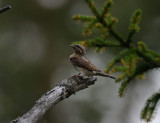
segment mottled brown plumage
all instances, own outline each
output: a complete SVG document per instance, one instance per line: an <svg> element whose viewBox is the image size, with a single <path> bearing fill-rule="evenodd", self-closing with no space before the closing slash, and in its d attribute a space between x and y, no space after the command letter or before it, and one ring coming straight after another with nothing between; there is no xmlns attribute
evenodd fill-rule
<svg viewBox="0 0 160 123"><path fill-rule="evenodd" d="M83 75L86 76L92 76L96 75L109 77L115 79L115 77L109 75L103 72L99 69L93 64L85 57L85 49L82 45L78 44L76 45L71 45L71 47L75 50L75 54L74 52L70 57L70 61L71 63L75 68L77 70Z"/></svg>

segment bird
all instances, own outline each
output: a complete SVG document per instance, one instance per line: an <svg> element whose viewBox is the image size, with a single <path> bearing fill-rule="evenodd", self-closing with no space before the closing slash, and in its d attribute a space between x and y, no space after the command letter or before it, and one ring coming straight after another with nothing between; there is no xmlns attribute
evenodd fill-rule
<svg viewBox="0 0 160 123"><path fill-rule="evenodd" d="M116 78L108 74L107 74L98 68L90 61L85 57L86 51L85 52L85 47L83 45L79 44L74 44L76 45L70 45L70 48L71 46L74 50L74 52L71 56L70 54L69 60L70 58L70 62L79 73L79 75L90 77L93 76L101 76L108 77L113 79L117 79Z"/></svg>

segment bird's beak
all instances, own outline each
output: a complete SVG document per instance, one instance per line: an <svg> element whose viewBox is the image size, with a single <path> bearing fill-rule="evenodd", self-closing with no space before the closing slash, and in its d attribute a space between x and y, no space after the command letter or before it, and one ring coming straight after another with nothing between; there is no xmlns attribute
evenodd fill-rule
<svg viewBox="0 0 160 123"><path fill-rule="evenodd" d="M70 45L70 47L74 48L75 46L74 45Z"/></svg>

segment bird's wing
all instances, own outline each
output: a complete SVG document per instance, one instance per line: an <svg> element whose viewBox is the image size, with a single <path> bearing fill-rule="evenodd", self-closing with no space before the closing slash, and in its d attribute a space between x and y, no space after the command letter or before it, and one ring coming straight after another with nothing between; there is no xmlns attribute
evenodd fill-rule
<svg viewBox="0 0 160 123"><path fill-rule="evenodd" d="M73 65L77 67L83 68L91 71L100 71L95 65L91 63L88 59L83 56L84 57L74 57L70 59Z"/></svg>

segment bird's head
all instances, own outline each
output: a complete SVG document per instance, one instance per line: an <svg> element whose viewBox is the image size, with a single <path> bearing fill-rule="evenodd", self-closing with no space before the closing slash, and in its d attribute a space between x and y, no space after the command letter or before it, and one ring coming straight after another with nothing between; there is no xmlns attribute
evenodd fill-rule
<svg viewBox="0 0 160 123"><path fill-rule="evenodd" d="M85 53L85 47L79 44L75 44L77 45L70 45L75 51L76 54L80 55L84 55Z"/></svg>

